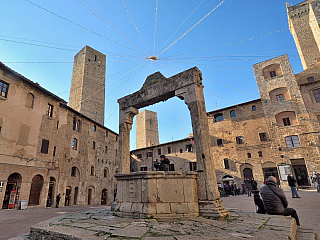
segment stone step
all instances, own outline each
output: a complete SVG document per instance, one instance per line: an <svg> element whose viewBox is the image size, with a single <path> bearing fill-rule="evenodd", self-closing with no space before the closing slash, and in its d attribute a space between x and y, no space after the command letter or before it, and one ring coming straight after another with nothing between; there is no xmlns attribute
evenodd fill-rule
<svg viewBox="0 0 320 240"><path fill-rule="evenodd" d="M319 239L318 235L317 230L309 228L303 227L299 227L298 225L296 236L296 240L319 240Z"/></svg>

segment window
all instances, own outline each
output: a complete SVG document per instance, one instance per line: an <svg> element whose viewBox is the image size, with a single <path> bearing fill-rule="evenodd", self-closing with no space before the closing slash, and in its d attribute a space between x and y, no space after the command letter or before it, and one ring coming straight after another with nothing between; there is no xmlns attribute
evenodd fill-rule
<svg viewBox="0 0 320 240"><path fill-rule="evenodd" d="M251 153L247 153L247 158L251 158Z"/></svg>
<svg viewBox="0 0 320 240"><path fill-rule="evenodd" d="M92 177L94 174L94 166L92 164L91 169L90 173Z"/></svg>
<svg viewBox="0 0 320 240"><path fill-rule="evenodd" d="M186 151L188 152L192 152L192 144L188 144L190 145L186 145Z"/></svg>
<svg viewBox="0 0 320 240"><path fill-rule="evenodd" d="M95 61L97 61L97 55L95 55Z"/></svg>
<svg viewBox="0 0 320 240"><path fill-rule="evenodd" d="M308 77L307 80L309 82L314 82L314 77Z"/></svg>
<svg viewBox="0 0 320 240"><path fill-rule="evenodd" d="M105 153L109 152L108 151L108 146L105 146Z"/></svg>
<svg viewBox="0 0 320 240"><path fill-rule="evenodd" d="M147 167L145 165L144 167L140 167L140 171L147 171Z"/></svg>
<svg viewBox="0 0 320 240"><path fill-rule="evenodd" d="M256 111L257 109L255 105L252 106L252 111Z"/></svg>
<svg viewBox="0 0 320 240"><path fill-rule="evenodd" d="M295 135L291 136L288 136L285 138L287 147L298 147L300 146L299 137Z"/></svg>
<svg viewBox="0 0 320 240"><path fill-rule="evenodd" d="M6 98L7 98L8 88L8 84L1 81L0 82L0 96Z"/></svg>
<svg viewBox="0 0 320 240"><path fill-rule="evenodd" d="M117 148L115 154L117 157L118 153Z"/></svg>
<svg viewBox="0 0 320 240"><path fill-rule="evenodd" d="M77 140L78 139L74 138L72 140L72 148L73 150L77 150Z"/></svg>
<svg viewBox="0 0 320 240"><path fill-rule="evenodd" d="M137 154L137 156L140 160L142 158L142 154Z"/></svg>
<svg viewBox="0 0 320 240"><path fill-rule="evenodd" d="M158 155L161 155L161 149L158 149Z"/></svg>
<svg viewBox="0 0 320 240"><path fill-rule="evenodd" d="M57 121L56 129L59 129L59 121Z"/></svg>
<svg viewBox="0 0 320 240"><path fill-rule="evenodd" d="M236 143L239 144L244 144L244 138L241 136L237 136L236 139Z"/></svg>
<svg viewBox="0 0 320 240"><path fill-rule="evenodd" d="M53 156L57 155L56 154L56 146L54 146L53 152Z"/></svg>
<svg viewBox="0 0 320 240"><path fill-rule="evenodd" d="M153 157L153 152L147 152L147 157Z"/></svg>
<svg viewBox="0 0 320 240"><path fill-rule="evenodd" d="M108 178L108 168L104 168L104 178Z"/></svg>
<svg viewBox="0 0 320 240"><path fill-rule="evenodd" d="M260 157L264 156L262 154L262 151L258 151L258 156Z"/></svg>
<svg viewBox="0 0 320 240"><path fill-rule="evenodd" d="M42 140L41 153L48 154L49 142L49 140L43 139Z"/></svg>
<svg viewBox="0 0 320 240"><path fill-rule="evenodd" d="M180 149L180 153L183 153L183 149Z"/></svg>
<svg viewBox="0 0 320 240"><path fill-rule="evenodd" d="M118 136L116 136L116 141L118 141Z"/></svg>
<svg viewBox="0 0 320 240"><path fill-rule="evenodd" d="M290 126L291 124L289 116L288 118L283 118L283 122L284 126Z"/></svg>
<svg viewBox="0 0 320 240"><path fill-rule="evenodd" d="M106 137L108 137L108 131L106 131L105 136Z"/></svg>
<svg viewBox="0 0 320 240"><path fill-rule="evenodd" d="M168 147L167 150L168 150L168 154L172 153L171 152L171 147Z"/></svg>
<svg viewBox="0 0 320 240"><path fill-rule="evenodd" d="M317 103L319 103L320 101L320 89L315 89L317 90L313 90L314 96Z"/></svg>
<svg viewBox="0 0 320 240"><path fill-rule="evenodd" d="M284 97L283 94L278 94L280 95L276 95L278 103L279 102L283 102L284 101Z"/></svg>
<svg viewBox="0 0 320 240"><path fill-rule="evenodd" d="M221 113L217 113L219 114L214 115L214 122L219 122L224 120L223 114Z"/></svg>
<svg viewBox="0 0 320 240"><path fill-rule="evenodd" d="M196 171L197 169L197 162L189 162L190 171Z"/></svg>
<svg viewBox="0 0 320 240"><path fill-rule="evenodd" d="M92 143L92 149L95 149L96 147L96 142L94 140Z"/></svg>
<svg viewBox="0 0 320 240"><path fill-rule="evenodd" d="M93 131L96 131L96 125L93 125Z"/></svg>
<svg viewBox="0 0 320 240"><path fill-rule="evenodd" d="M26 106L30 108L33 108L34 100L34 95L30 93L28 93L27 96L26 102Z"/></svg>
<svg viewBox="0 0 320 240"><path fill-rule="evenodd" d="M169 164L169 171L175 171L175 169L174 164Z"/></svg>
<svg viewBox="0 0 320 240"><path fill-rule="evenodd" d="M229 163L229 159L224 159L224 167L225 169L229 169L230 168Z"/></svg>
<svg viewBox="0 0 320 240"><path fill-rule="evenodd" d="M76 177L76 173L77 167L72 167L71 171L71 175L72 177Z"/></svg>
<svg viewBox="0 0 320 240"><path fill-rule="evenodd" d="M261 133L259 133L260 141L267 141L267 133L265 132Z"/></svg>
<svg viewBox="0 0 320 240"><path fill-rule="evenodd" d="M223 140L221 139L217 139L217 143L218 147L223 147Z"/></svg>
<svg viewBox="0 0 320 240"><path fill-rule="evenodd" d="M53 105L52 105L48 103L47 110L47 111L46 113L48 117L52 117L53 115Z"/></svg>
<svg viewBox="0 0 320 240"><path fill-rule="evenodd" d="M272 78L277 76L276 71L270 71L270 77Z"/></svg>
<svg viewBox="0 0 320 240"><path fill-rule="evenodd" d="M236 112L237 111L234 110L230 111L230 116L231 118L235 118L236 116Z"/></svg>

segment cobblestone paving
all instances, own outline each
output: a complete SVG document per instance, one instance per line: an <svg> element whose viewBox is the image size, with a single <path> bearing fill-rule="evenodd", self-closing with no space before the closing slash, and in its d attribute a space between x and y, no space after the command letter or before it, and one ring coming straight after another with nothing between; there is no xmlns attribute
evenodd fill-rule
<svg viewBox="0 0 320 240"><path fill-rule="evenodd" d="M154 240L173 240L220 239L224 240L247 239L288 239L288 237L294 237L296 228L295 221L291 218L280 216L272 216L250 213L239 210L230 210L230 217L222 221L213 220L200 217L185 219L138 219L122 218L113 216L109 209L102 209L76 213L71 213L59 216L36 225L31 231L30 239L42 239L41 236L45 236L45 239L74 239L88 239L92 240L99 239L131 239Z"/></svg>
<svg viewBox="0 0 320 240"><path fill-rule="evenodd" d="M316 190L299 190L298 193L301 198L292 198L290 190L285 192L287 199L289 203L289 207L296 209L299 217L300 223L302 227L307 227L316 229L320 234L320 193L317 193ZM238 196L222 197L223 203L225 208L237 208L251 212L255 212L255 206L253 201L253 197L248 197L246 195L242 195Z"/></svg>

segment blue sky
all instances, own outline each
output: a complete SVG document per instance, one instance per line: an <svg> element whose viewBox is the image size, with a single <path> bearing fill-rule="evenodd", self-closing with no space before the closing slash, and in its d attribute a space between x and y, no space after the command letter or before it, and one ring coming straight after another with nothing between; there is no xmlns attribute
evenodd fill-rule
<svg viewBox="0 0 320 240"><path fill-rule="evenodd" d="M168 77L195 66L201 70L204 78L203 82L207 111L225 107L259 98L259 95L252 68L253 64L284 54L288 54L295 74L302 71L301 62L288 26L286 7L286 0L224 0L123 0L13 0L1 2L0 15L1 24L0 45L0 60L11 68L55 94L68 101L70 88L74 55L86 44L107 55L105 126L118 133L118 109L117 99L140 89L147 76L157 71ZM162 103L156 104L146 109L158 112L160 139L161 143L186 137L192 132L190 115L184 101L174 98ZM135 148L135 127L131 132L131 149ZM159 56L159 60L153 61L144 59L153 55ZM299 0L288 2L293 5L302 2ZM221 2L222 4L212 12ZM202 19L199 24L191 28Z"/></svg>

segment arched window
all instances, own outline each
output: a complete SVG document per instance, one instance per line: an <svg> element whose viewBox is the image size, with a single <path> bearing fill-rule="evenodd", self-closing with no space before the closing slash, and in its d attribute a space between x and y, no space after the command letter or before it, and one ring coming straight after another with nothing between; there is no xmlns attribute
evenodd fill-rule
<svg viewBox="0 0 320 240"><path fill-rule="evenodd" d="M81 124L81 123L80 119L78 119L76 124L77 130L75 131L80 132Z"/></svg>
<svg viewBox="0 0 320 240"><path fill-rule="evenodd" d="M295 112L291 111L287 111L285 112L281 112L276 115L275 114L276 121L279 127L282 127L294 125L298 125L298 123Z"/></svg>
<svg viewBox="0 0 320 240"><path fill-rule="evenodd" d="M285 101L290 100L290 96L288 92L288 89L285 87L280 87L282 88L277 88L272 90L272 91L269 92L269 95L272 102L281 102Z"/></svg>
<svg viewBox="0 0 320 240"><path fill-rule="evenodd" d="M268 79L283 75L282 70L280 64L272 64L266 67L262 70L263 72L264 79Z"/></svg>
<svg viewBox="0 0 320 240"><path fill-rule="evenodd" d="M231 110L230 112L230 116L231 118L235 118L236 116L236 111L235 110Z"/></svg>
<svg viewBox="0 0 320 240"><path fill-rule="evenodd" d="M91 176L94 176L94 166L92 164L91 169Z"/></svg>
<svg viewBox="0 0 320 240"><path fill-rule="evenodd" d="M223 114L221 113L216 114L214 116L214 120L215 118L214 122L219 122L224 120Z"/></svg>
<svg viewBox="0 0 320 240"><path fill-rule="evenodd" d="M74 138L72 140L72 148L73 150L77 150L77 140L78 139Z"/></svg>
<svg viewBox="0 0 320 240"><path fill-rule="evenodd" d="M108 168L104 168L104 178L108 178L109 172Z"/></svg>
<svg viewBox="0 0 320 240"><path fill-rule="evenodd" d="M34 100L34 95L32 93L28 93L27 96L26 102L26 106L30 108L33 108Z"/></svg>
<svg viewBox="0 0 320 240"><path fill-rule="evenodd" d="M77 126L76 119L74 116L73 121L73 130L76 131L77 130Z"/></svg>

